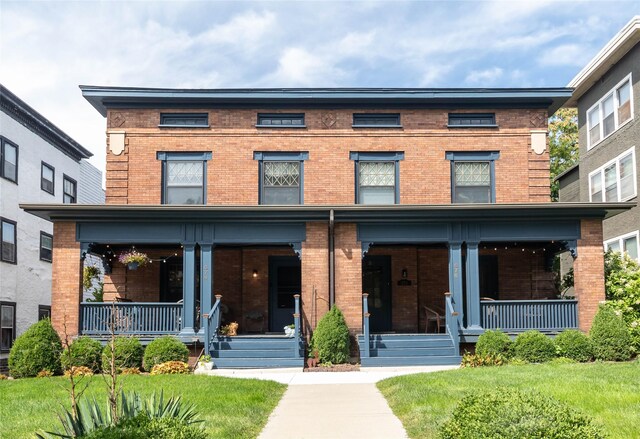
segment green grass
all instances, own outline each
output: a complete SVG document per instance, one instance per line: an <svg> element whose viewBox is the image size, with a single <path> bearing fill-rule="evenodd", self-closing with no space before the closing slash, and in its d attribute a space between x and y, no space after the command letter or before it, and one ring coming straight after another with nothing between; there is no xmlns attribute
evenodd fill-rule
<svg viewBox="0 0 640 439"><path fill-rule="evenodd" d="M439 425L450 416L456 404L469 391L490 389L500 386L535 390L565 402L591 416L602 425L612 438L640 438L640 361L625 363L549 364L476 368L396 377L379 382L378 387L387 399L393 411L400 419L411 438L436 438Z"/></svg>
<svg viewBox="0 0 640 439"><path fill-rule="evenodd" d="M245 380L217 377L186 375L165 375L163 376L127 376L122 379L125 391L135 390L145 395L164 389L165 396L182 395L183 401L195 404L206 429L211 437L220 438L255 438L264 426L269 415L281 398L286 386L271 381ZM57 430L60 425L56 414L61 408L61 403L69 408L69 398L64 386L69 383L62 376L52 378L36 378L0 381L0 438L32 438L34 432L43 429L48 431ZM102 378L93 376L85 396L95 397L99 401L106 401L105 383Z"/></svg>

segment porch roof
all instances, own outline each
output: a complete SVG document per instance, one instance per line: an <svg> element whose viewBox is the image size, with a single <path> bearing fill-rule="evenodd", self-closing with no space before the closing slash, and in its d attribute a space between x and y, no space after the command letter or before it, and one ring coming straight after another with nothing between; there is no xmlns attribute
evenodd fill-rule
<svg viewBox="0 0 640 439"><path fill-rule="evenodd" d="M328 221L332 210L336 222L418 221L469 220L524 219L571 219L594 218L606 219L637 206L635 202L605 203L555 203L496 204L391 205L320 205L280 206L198 205L120 205L116 204L102 205L58 204L20 204L20 207L29 213L50 221L108 221L112 222L153 220L154 221L261 221L297 222L304 221Z"/></svg>

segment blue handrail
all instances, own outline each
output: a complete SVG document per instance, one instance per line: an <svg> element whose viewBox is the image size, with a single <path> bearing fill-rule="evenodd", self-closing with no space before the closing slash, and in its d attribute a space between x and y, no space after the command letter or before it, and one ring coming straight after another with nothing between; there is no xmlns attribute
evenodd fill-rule
<svg viewBox="0 0 640 439"><path fill-rule="evenodd" d="M454 349L457 355L459 352L459 341L460 337L459 330L459 314L454 308L450 292L446 292L445 294L446 312L445 310L447 332L451 337L454 345Z"/></svg>
<svg viewBox="0 0 640 439"><path fill-rule="evenodd" d="M212 308L209 313L205 314L204 313L205 336L205 349L209 351L213 339L217 339L219 333L219 329L221 321L221 317L220 308L222 295L219 294L215 295L216 300Z"/></svg>
<svg viewBox="0 0 640 439"><path fill-rule="evenodd" d="M370 357L370 324L369 326L370 314L368 308L368 293L363 293L362 295L363 301L362 305L363 313L363 326L364 348L364 352L361 353L361 356L366 357Z"/></svg>
<svg viewBox="0 0 640 439"><path fill-rule="evenodd" d="M294 297L295 305L293 317L294 317L294 326L295 330L294 335L294 358L301 358L300 348L299 344L301 335L300 332L300 294L295 294Z"/></svg>

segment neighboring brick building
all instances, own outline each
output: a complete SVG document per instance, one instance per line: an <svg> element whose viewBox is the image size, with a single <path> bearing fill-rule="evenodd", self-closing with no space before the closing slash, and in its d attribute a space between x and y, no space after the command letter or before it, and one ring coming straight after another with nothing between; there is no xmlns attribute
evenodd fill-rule
<svg viewBox="0 0 640 439"><path fill-rule="evenodd" d="M301 294L301 330L308 336L332 303L342 309L353 336L372 333L370 344L360 335L362 364L433 364L459 361L458 342L473 342L484 329L499 327L512 332L533 328L554 332L569 327L589 328L598 302L604 298L602 249L592 243L601 238L601 219L631 207L625 204L550 204L549 157L546 139L547 118L570 97L571 89L319 89L189 90L82 87L83 94L107 120L107 206L24 205L25 210L56 222L54 295L53 318L58 329L65 318L77 332L104 336L111 304L80 304L80 254L101 254L106 268L105 301L119 300L116 306L122 331L149 337L159 333L177 333L187 342L209 340L217 367L234 367L300 365L298 346L291 362L275 359L286 354L269 352L265 346L278 337L223 339L216 331L219 322L239 322L241 333L279 333L297 318L295 294ZM551 269L554 254L570 248L576 256L576 284L576 300L558 300ZM146 266L130 271L115 257L134 246L153 260ZM262 351L226 356L225 350L244 341L246 350L266 348ZM212 309L213 293L223 297ZM397 343L396 352L382 350Z"/></svg>

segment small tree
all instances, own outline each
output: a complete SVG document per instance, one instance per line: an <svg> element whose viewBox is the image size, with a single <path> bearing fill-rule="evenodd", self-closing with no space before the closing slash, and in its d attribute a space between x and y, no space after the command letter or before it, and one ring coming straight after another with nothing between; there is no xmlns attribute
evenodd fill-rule
<svg viewBox="0 0 640 439"><path fill-rule="evenodd" d="M317 350L320 362L338 364L347 362L349 360L350 346L350 340L349 331L342 313L335 305L329 312L325 314L319 322L313 334L310 352Z"/></svg>

